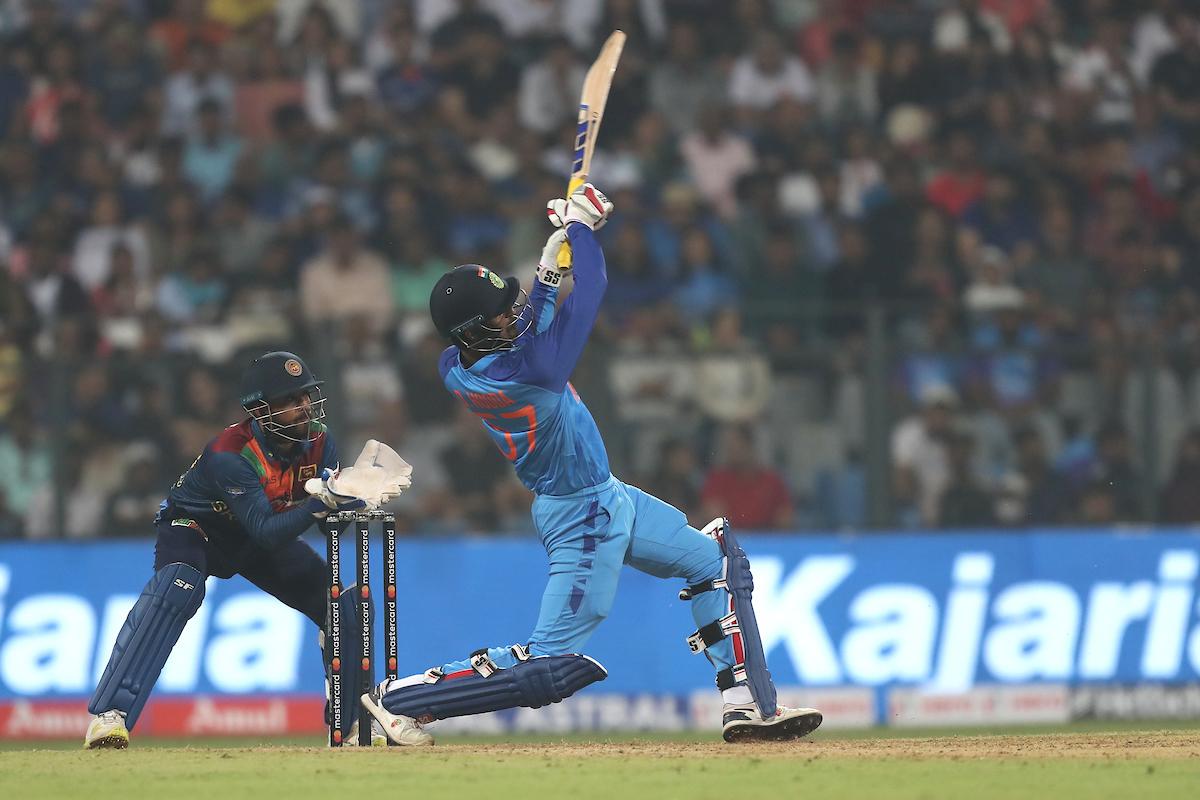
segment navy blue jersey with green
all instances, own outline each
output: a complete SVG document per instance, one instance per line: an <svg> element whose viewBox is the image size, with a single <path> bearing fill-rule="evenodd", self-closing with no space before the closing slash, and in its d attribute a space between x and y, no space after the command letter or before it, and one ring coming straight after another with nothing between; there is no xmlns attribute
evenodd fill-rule
<svg viewBox="0 0 1200 800"><path fill-rule="evenodd" d="M338 457L335 444L322 423L313 422L322 429L313 441L298 445L295 453L284 454L272 447L256 421L248 419L227 428L210 442L202 453L174 484L160 508L156 521L194 519L212 546L232 555L250 545L269 550L275 549L298 536L315 522L303 487L306 479L320 476L324 468L336 469Z"/></svg>

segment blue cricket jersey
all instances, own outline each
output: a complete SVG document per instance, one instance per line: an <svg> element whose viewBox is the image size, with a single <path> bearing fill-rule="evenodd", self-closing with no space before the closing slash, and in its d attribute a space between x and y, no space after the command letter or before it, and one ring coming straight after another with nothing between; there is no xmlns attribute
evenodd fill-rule
<svg viewBox="0 0 1200 800"><path fill-rule="evenodd" d="M457 346L448 347L439 360L439 369L446 387L476 414L503 454L512 462L523 485L540 495L567 495L605 482L611 476L607 454L595 421L569 381L595 321L608 283L603 255L592 231L580 223L567 226L573 255L574 290L555 314L558 290L537 281L528 301L533 318L529 332L519 338L513 349L481 358L468 368L462 367Z"/></svg>

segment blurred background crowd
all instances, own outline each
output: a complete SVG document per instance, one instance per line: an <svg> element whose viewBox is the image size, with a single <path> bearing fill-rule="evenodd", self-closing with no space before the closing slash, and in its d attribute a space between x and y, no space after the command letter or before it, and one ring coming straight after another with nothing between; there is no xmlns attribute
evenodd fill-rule
<svg viewBox="0 0 1200 800"><path fill-rule="evenodd" d="M679 505L698 523L723 512L744 528L817 530L1178 522L1200 521L1200 9L1184 0L242 0L2 0L0 21L0 537L144 536L167 486L220 428L241 418L235 383L250 356L277 347L301 352L329 383L331 427L351 457L368 436L387 441L416 465L416 483L395 508L412 533L528 531L529 497L479 426L444 393L435 368L441 343L427 320L428 289L449 265L474 261L529 280L547 233L543 203L563 190L584 71L612 28L630 36L606 112L592 176L618 208L603 234L610 283L602 320L573 381L605 432L615 473Z"/></svg>

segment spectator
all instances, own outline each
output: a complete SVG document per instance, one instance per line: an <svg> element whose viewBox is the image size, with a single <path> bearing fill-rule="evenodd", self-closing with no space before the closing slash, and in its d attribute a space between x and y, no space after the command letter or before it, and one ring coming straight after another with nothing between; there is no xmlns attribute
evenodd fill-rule
<svg viewBox="0 0 1200 800"><path fill-rule="evenodd" d="M899 502L914 510L920 523L932 527L939 526L942 497L951 481L951 466L947 442L952 430L953 417L958 407L958 396L949 386L930 385L921 395L919 411L901 422L892 432L891 447L893 492Z"/></svg>
<svg viewBox="0 0 1200 800"><path fill-rule="evenodd" d="M682 343L671 333L669 316L650 308L627 314L616 347L616 357L608 363L608 374L623 435L617 439L617 451L641 454L653 453L666 437L691 435L693 431L689 414L695 395L695 376L694 365ZM635 462L635 470L649 472L649 465Z"/></svg>
<svg viewBox="0 0 1200 800"><path fill-rule="evenodd" d="M633 313L646 309L652 309L664 301L671 291L670 283L656 275L647 248L644 232L640 225L630 222L619 227L612 243L606 247L606 263L608 274L608 285L604 301L604 310L610 321L619 325Z"/></svg>
<svg viewBox="0 0 1200 800"><path fill-rule="evenodd" d="M500 105L507 102L514 96L520 83L520 72L518 66L508 57L508 47L501 35L487 27L482 26L466 30L462 37L461 51L470 55L445 68L443 75L446 85L459 89L463 93L465 104L478 119L485 119Z"/></svg>
<svg viewBox="0 0 1200 800"><path fill-rule="evenodd" d="M109 497L103 534L114 537L141 536L148 522L153 519L162 500L167 483L151 455L145 454L135 454L127 464L120 488Z"/></svg>
<svg viewBox="0 0 1200 800"><path fill-rule="evenodd" d="M168 274L160 284L157 302L158 311L167 319L182 324L210 324L218 322L223 315L230 298L230 285L224 274L219 255L211 249L197 249L187 259L183 271Z"/></svg>
<svg viewBox="0 0 1200 800"><path fill-rule="evenodd" d="M701 476L695 450L686 438L669 438L662 441L658 450L658 460L653 471L648 476L644 484L647 491L684 512L691 524L697 528L707 524L700 512L700 482Z"/></svg>
<svg viewBox="0 0 1200 800"><path fill-rule="evenodd" d="M228 130L233 126L234 86L228 75L220 70L216 50L212 44L198 39L188 43L186 66L173 72L167 79L164 89L162 124L162 133L171 136L187 136L196 132L202 105L208 102L211 112L215 114L219 130Z"/></svg>
<svg viewBox="0 0 1200 800"><path fill-rule="evenodd" d="M970 237L968 247L983 246L995 247L1017 263L1018 268L1028 263L1032 256L1036 232L1033 216L1027 211L1028 205L1019 195L1017 183L1013 175L1002 171L994 171L987 176L981 199L967 208L960 219L963 227Z"/></svg>
<svg viewBox="0 0 1200 800"><path fill-rule="evenodd" d="M985 188L985 176L978 162L975 144L969 131L962 128L954 128L945 137L945 167L929 181L926 187L926 196L929 201L955 219L960 218L964 212L983 196Z"/></svg>
<svg viewBox="0 0 1200 800"><path fill-rule="evenodd" d="M813 102L815 90L810 72L800 59L786 51L776 32L762 31L755 36L751 51L738 58L732 67L728 92L731 103L742 112L763 112L785 97L804 103Z"/></svg>
<svg viewBox="0 0 1200 800"><path fill-rule="evenodd" d="M740 177L752 171L755 166L754 151L748 142L729 127L725 110L718 106L707 106L700 111L698 128L687 134L680 143L680 153L700 196L724 219L731 219L736 212L735 185Z"/></svg>
<svg viewBox="0 0 1200 800"><path fill-rule="evenodd" d="M449 480L447 488L452 494L454 513L470 531L494 531L501 523L502 503L497 502L498 496L506 493L511 477L509 466L480 424L480 420L458 403L456 409L454 425L455 435L453 442L440 453L441 464Z"/></svg>
<svg viewBox="0 0 1200 800"><path fill-rule="evenodd" d="M1123 521L1118 511L1118 501L1115 493L1109 485L1103 480L1094 480L1089 482L1080 490L1076 517L1078 522L1083 525L1096 526L1106 526Z"/></svg>
<svg viewBox="0 0 1200 800"><path fill-rule="evenodd" d="M1081 255L1071 211L1067 206L1056 204L1042 215L1040 227L1039 246L1029 265L1019 273L1018 280L1041 299L1065 328L1073 328L1078 322L1096 281L1094 271Z"/></svg>
<svg viewBox="0 0 1200 800"><path fill-rule="evenodd" d="M716 311L712 323L709 347L697 357L695 369L695 391L700 411L708 419L717 423L748 423L760 418L766 408L772 390L770 368L767 359L742 333L742 317L736 309L727 307Z"/></svg>
<svg viewBox="0 0 1200 800"><path fill-rule="evenodd" d="M970 435L962 431L951 431L946 440L946 453L949 475L949 480L940 498L937 515L940 525L945 528L964 529L985 527L994 524L996 520L993 507L993 498L979 483L972 470L973 455L972 451L973 441Z"/></svg>
<svg viewBox="0 0 1200 800"><path fill-rule="evenodd" d="M1191 79L1200 67L1200 17L1194 9L1177 8L1170 15L1170 31L1175 46L1155 60L1150 75L1150 81L1167 117L1180 127L1184 137L1193 140L1200 127L1200 98L1195 81Z"/></svg>
<svg viewBox="0 0 1200 800"><path fill-rule="evenodd" d="M992 12L983 7L985 4L979 0L955 0L936 17L933 26L933 44L936 51L955 53L967 50L972 36L981 31L994 49L999 52L1007 52L1010 46L1009 32L1002 19Z"/></svg>
<svg viewBox="0 0 1200 800"><path fill-rule="evenodd" d="M548 134L575 120L586 68L579 60L565 37L555 37L546 43L543 58L525 67L521 77L518 102L520 123L527 129L543 135Z"/></svg>
<svg viewBox="0 0 1200 800"><path fill-rule="evenodd" d="M1068 522L1075 493L1070 481L1050 465L1042 438L1035 428L1023 427L1013 435L1017 454L1017 473L1022 490L1022 512L1014 522L1023 525L1055 525Z"/></svg>
<svg viewBox="0 0 1200 800"><path fill-rule="evenodd" d="M389 327L393 320L390 279L386 264L378 254L360 247L358 232L347 217L337 217L332 224L327 244L320 254L301 268L300 299L305 322L316 327L330 321L337 322L361 315L369 319L376 331Z"/></svg>
<svg viewBox="0 0 1200 800"><path fill-rule="evenodd" d="M948 387L957 393L963 387L965 367L962 357L955 352L957 324L952 307L940 305L928 312L912 346L900 357L895 379L900 394L910 403L916 404L931 391L936 392Z"/></svg>
<svg viewBox="0 0 1200 800"><path fill-rule="evenodd" d="M220 198L213 212L213 221L216 228L216 240L214 244L222 261L231 273L237 275L248 273L258 266L265 250L275 234L275 226L255 212L250 192L245 188L234 186Z"/></svg>
<svg viewBox="0 0 1200 800"><path fill-rule="evenodd" d="M1096 460L1093 466L1091 489L1086 488L1081 503L1081 514L1088 520L1101 521L1099 510L1090 510L1091 504L1099 508L1111 504L1113 518L1123 522L1133 522L1143 519L1139 490L1142 486L1141 477L1134 463L1130 439L1124 425L1118 421L1110 421L1103 424L1096 436ZM1104 486L1105 499L1096 498L1095 486Z"/></svg>
<svg viewBox="0 0 1200 800"><path fill-rule="evenodd" d="M1186 434L1179 446L1173 471L1160 497L1161 516L1162 522L1181 524L1194 524L1200 521L1200 492L1196 491L1200 483L1200 430L1194 429Z"/></svg>
<svg viewBox="0 0 1200 800"><path fill-rule="evenodd" d="M65 269L65 260L57 249L55 226L47 221L32 236L26 254L27 277L25 287L43 331L50 331L61 319L91 316L91 306L86 291L76 278Z"/></svg>
<svg viewBox="0 0 1200 800"><path fill-rule="evenodd" d="M29 408L23 404L14 407L8 414L5 429L0 435L0 473L10 476L21 476L20 480L6 481L3 492L6 510L19 519L26 517L31 503L39 487L50 485L52 477L51 447L43 430L37 424Z"/></svg>
<svg viewBox="0 0 1200 800"><path fill-rule="evenodd" d="M707 473L700 494L703 516L710 519L719 516L726 516L734 526L753 530L789 528L793 521L793 509L789 491L781 476L773 469L763 464L756 452L753 429L745 425L730 425L722 428L718 442L718 463Z"/></svg>
<svg viewBox="0 0 1200 800"><path fill-rule="evenodd" d="M445 264L434 255L427 237L418 231L402 238L399 251L396 255L392 275L393 296L396 308L400 313L415 314L424 312L428 305L430 292L445 270Z"/></svg>
<svg viewBox="0 0 1200 800"><path fill-rule="evenodd" d="M84 454L78 451L68 451L62 464L60 481L56 483L47 481L36 486L26 510L23 529L28 539L67 538L76 539L96 537L104 533L98 521L105 520L106 493L95 484L84 479ZM55 497L59 494L56 486L61 486L64 497L71 500L63 504L62 526L59 528Z"/></svg>
<svg viewBox="0 0 1200 800"><path fill-rule="evenodd" d="M192 368L186 373L176 415L171 427L174 439L181 453L201 453L206 445L215 424L219 426L240 415L240 411L234 411L228 408L226 398L233 395L232 389L228 389L214 370L202 368Z"/></svg>
<svg viewBox="0 0 1200 800"><path fill-rule="evenodd" d="M720 306L736 297L736 286L719 262L717 253L710 237L702 228L696 227L685 232L682 242L681 261L681 274L672 297L673 302L684 319L699 322Z"/></svg>
<svg viewBox="0 0 1200 800"><path fill-rule="evenodd" d="M141 31L130 21L125 20L111 26L103 36L99 51L88 68L88 80L96 96L100 113L107 124L119 131L135 115L161 80L159 65L146 47Z"/></svg>
<svg viewBox="0 0 1200 800"><path fill-rule="evenodd" d="M746 307L754 310L748 326L767 346L769 352L774 356L794 351L804 330L802 322L824 305L824 286L820 276L806 260L802 259L798 251L795 231L784 223L771 227L767 237L764 262L741 276L742 293Z"/></svg>
<svg viewBox="0 0 1200 800"><path fill-rule="evenodd" d="M1105 16L1097 20L1097 30L1090 46L1077 53L1068 65L1062 79L1064 86L1084 108L1088 110L1093 121L1099 125L1126 125L1133 121L1133 98L1137 88L1126 40L1127 32L1124 22L1117 18Z"/></svg>
<svg viewBox="0 0 1200 800"><path fill-rule="evenodd" d="M169 67L173 70L182 67L194 54L194 47L205 46L212 51L226 40L229 33L226 27L208 18L205 9L205 0L171 0L170 13L163 16L155 22L150 31L152 41L163 53Z"/></svg>
<svg viewBox="0 0 1200 800"><path fill-rule="evenodd" d="M655 62L650 68L649 87L649 103L651 108L667 121L676 137L682 138L695 130L703 108L724 98L726 87L721 81L718 68L704 56L700 32L694 22L685 19L674 21L669 28L666 57Z"/></svg>
<svg viewBox="0 0 1200 800"><path fill-rule="evenodd" d="M832 57L818 72L815 83L816 103L820 120L833 130L840 130L847 126L866 125L873 122L877 114L879 102L874 71L861 57L859 40L854 33L844 30L834 34L832 42Z"/></svg>
<svg viewBox="0 0 1200 800"><path fill-rule="evenodd" d="M0 490L0 541L21 539L24 535L24 524L22 518L10 508L5 491Z"/></svg>
<svg viewBox="0 0 1200 800"><path fill-rule="evenodd" d="M105 283L110 275L114 247L119 244L123 246L132 258L133 270L140 280L145 281L149 278L149 245L145 233L139 226L128 224L125 219L120 198L116 192L102 192L96 196L91 209L91 225L80 232L76 241L72 263L72 271L85 290L92 291Z"/></svg>

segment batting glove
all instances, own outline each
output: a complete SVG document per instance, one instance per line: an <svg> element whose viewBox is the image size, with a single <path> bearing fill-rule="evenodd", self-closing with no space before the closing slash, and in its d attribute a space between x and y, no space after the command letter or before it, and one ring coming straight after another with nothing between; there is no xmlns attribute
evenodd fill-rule
<svg viewBox="0 0 1200 800"><path fill-rule="evenodd" d="M537 270L537 279L542 283L552 288L560 286L566 272L570 270L570 265L563 267L558 265L557 258L560 249L566 241L566 228L558 228L548 239L543 249Z"/></svg>
<svg viewBox="0 0 1200 800"><path fill-rule="evenodd" d="M547 207L548 219L557 227L563 227L572 222L580 222L594 231L604 227L614 207L613 203L601 192L589 183L585 183L567 199L555 199L548 202Z"/></svg>

